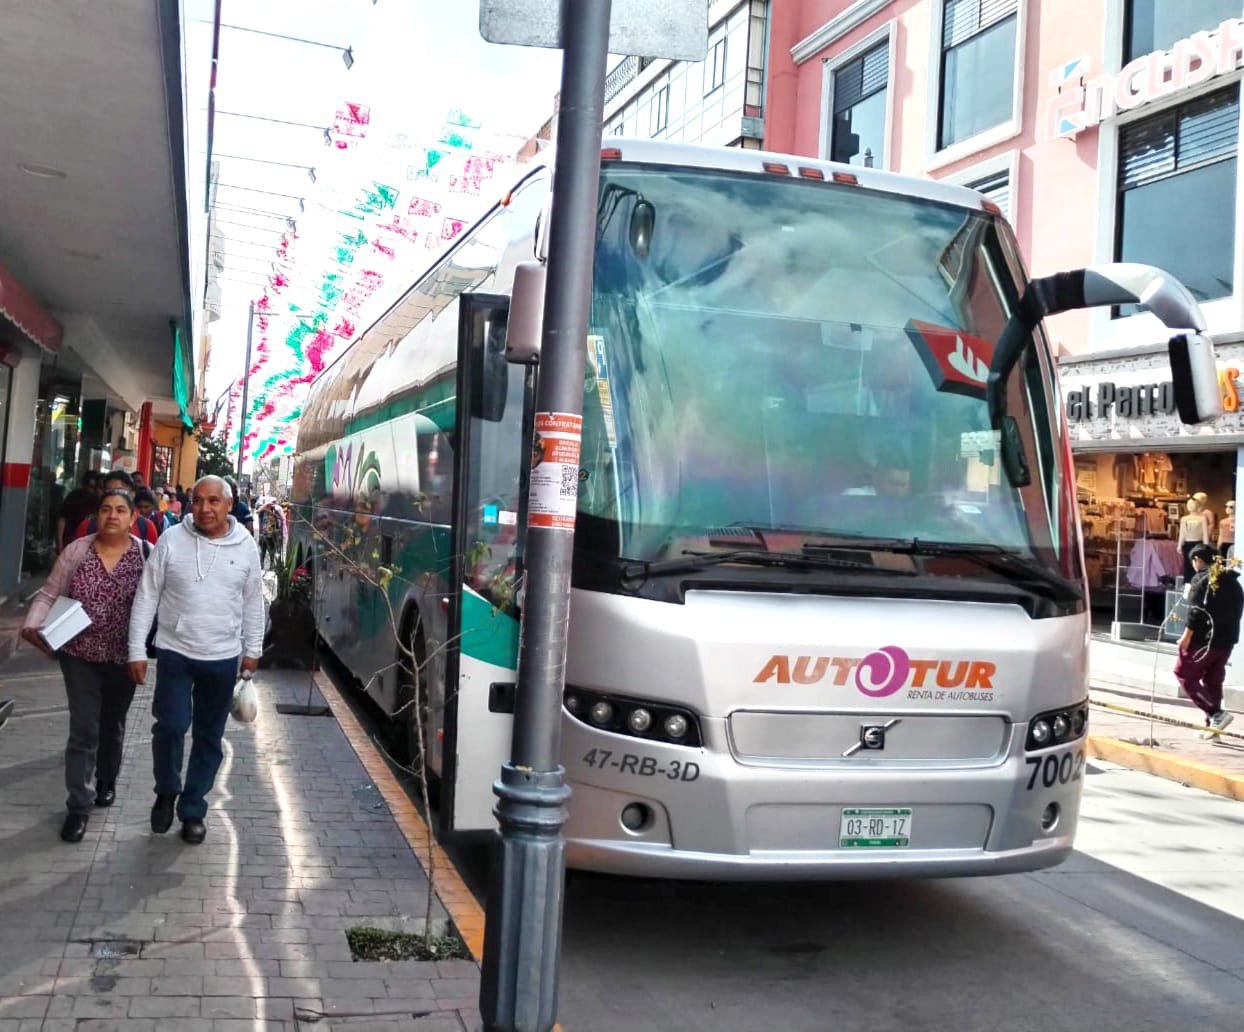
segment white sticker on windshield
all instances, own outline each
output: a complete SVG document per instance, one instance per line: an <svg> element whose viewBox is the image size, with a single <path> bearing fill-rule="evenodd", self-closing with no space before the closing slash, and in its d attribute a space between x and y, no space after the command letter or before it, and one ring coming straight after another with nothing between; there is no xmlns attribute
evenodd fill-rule
<svg viewBox="0 0 1244 1032"><path fill-rule="evenodd" d="M984 453L999 451L1000 445L1000 431L994 430L967 431L960 434L960 458L978 458Z"/></svg>
<svg viewBox="0 0 1244 1032"><path fill-rule="evenodd" d="M609 448L614 451L617 445L617 433L613 407L608 363L603 335L589 335L587 339L588 347L588 360L594 376L596 389Z"/></svg>

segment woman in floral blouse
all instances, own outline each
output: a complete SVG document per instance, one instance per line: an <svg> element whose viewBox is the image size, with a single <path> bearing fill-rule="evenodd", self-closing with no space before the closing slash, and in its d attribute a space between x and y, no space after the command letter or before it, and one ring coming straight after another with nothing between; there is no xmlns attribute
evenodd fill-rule
<svg viewBox="0 0 1244 1032"><path fill-rule="evenodd" d="M136 688L126 667L130 610L143 570L146 548L131 532L136 513L129 493L114 489L103 492L97 513L97 533L75 540L61 552L43 588L35 595L21 637L60 662L68 696L70 729L65 758L68 814L61 829L62 840L73 842L81 841L93 806L110 806L115 799L115 785L121 762L126 717ZM53 654L38 632L58 595L79 600L92 624Z"/></svg>

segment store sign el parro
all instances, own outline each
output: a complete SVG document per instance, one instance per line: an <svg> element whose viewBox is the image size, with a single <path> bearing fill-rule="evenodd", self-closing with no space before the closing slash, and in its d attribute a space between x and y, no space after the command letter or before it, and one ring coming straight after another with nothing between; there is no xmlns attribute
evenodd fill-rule
<svg viewBox="0 0 1244 1032"><path fill-rule="evenodd" d="M1049 81L1054 94L1049 103L1049 124L1051 138L1071 138L1118 113L1132 110L1231 73L1244 66L1244 18L1224 20L1215 30L1198 32L1178 42L1169 51L1158 51L1139 57L1125 65L1117 74L1106 73L1088 79L1090 58L1081 57L1058 66L1051 71Z"/></svg>
<svg viewBox="0 0 1244 1032"><path fill-rule="evenodd" d="M1109 380L1068 392L1066 398L1067 419L1072 422L1081 422L1097 418L1109 418L1112 414L1125 418L1137 418L1159 415L1173 415L1176 411L1173 381L1121 385ZM1239 410L1240 401L1237 380L1241 371L1234 367L1219 368L1218 377L1224 412L1234 413Z"/></svg>

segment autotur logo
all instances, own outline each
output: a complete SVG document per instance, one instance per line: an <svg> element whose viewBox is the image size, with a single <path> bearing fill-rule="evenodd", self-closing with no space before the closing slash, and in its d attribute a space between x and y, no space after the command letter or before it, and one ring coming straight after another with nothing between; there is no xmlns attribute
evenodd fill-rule
<svg viewBox="0 0 1244 1032"><path fill-rule="evenodd" d="M849 680L860 693L870 698L887 698L907 688L909 698L943 698L979 701L992 694L996 664L978 660L913 658L902 647L890 645L880 648L861 657L821 656L774 654L764 665L754 679L754 683L795 684L806 685L818 684L828 679L833 686L846 686Z"/></svg>
<svg viewBox="0 0 1244 1032"><path fill-rule="evenodd" d="M887 646L865 656L858 664L854 672L855 685L860 692L870 697L886 697L895 693L906 684L911 671L911 662L906 652L897 646Z"/></svg>

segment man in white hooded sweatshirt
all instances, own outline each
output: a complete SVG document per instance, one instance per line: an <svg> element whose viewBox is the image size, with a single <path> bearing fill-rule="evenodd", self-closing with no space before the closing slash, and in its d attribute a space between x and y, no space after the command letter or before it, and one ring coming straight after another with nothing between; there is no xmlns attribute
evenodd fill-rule
<svg viewBox="0 0 1244 1032"><path fill-rule="evenodd" d="M192 514L165 532L146 566L132 607L128 641L129 671L136 684L146 680L146 640L159 610L155 642L157 670L154 698L153 754L156 800L150 816L153 832L168 832L175 812L182 822L182 839L191 844L201 843L206 835L207 793L211 790L222 759L222 739L240 666L243 673L255 672L262 649L264 614L259 557L254 537L229 515L233 500L230 487L221 477L210 476L199 479L192 487ZM192 728L192 745L183 783L184 738Z"/></svg>

